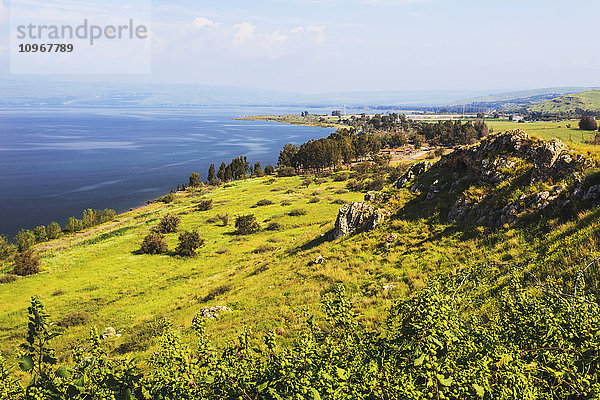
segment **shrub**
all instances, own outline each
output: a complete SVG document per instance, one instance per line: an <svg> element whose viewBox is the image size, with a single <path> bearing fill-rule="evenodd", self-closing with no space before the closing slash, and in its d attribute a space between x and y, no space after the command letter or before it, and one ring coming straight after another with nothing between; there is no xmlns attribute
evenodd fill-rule
<svg viewBox="0 0 600 400"><path fill-rule="evenodd" d="M364 187L363 183L355 179L351 179L347 182L346 187L347 189L353 191L361 191L365 188Z"/></svg>
<svg viewBox="0 0 600 400"><path fill-rule="evenodd" d="M179 216L168 214L162 218L157 227L157 231L161 233L166 234L176 232L181 220Z"/></svg>
<svg viewBox="0 0 600 400"><path fill-rule="evenodd" d="M285 200L280 203L283 206L289 206L293 203L292 202Z"/></svg>
<svg viewBox="0 0 600 400"><path fill-rule="evenodd" d="M165 253L168 249L168 245L165 239L164 235L158 232L152 232L143 239L141 247L140 252L144 254L158 254Z"/></svg>
<svg viewBox="0 0 600 400"><path fill-rule="evenodd" d="M216 253L219 254L224 254L230 251L229 250L228 248L220 248L216 250Z"/></svg>
<svg viewBox="0 0 600 400"><path fill-rule="evenodd" d="M269 231L275 231L283 229L283 228L282 224L275 222L270 222L265 229Z"/></svg>
<svg viewBox="0 0 600 400"><path fill-rule="evenodd" d="M346 189L341 189L339 190L338 190L334 193L338 195L349 193L348 192L348 190Z"/></svg>
<svg viewBox="0 0 600 400"><path fill-rule="evenodd" d="M58 289L52 293L52 296L59 296L64 294L67 292L63 289Z"/></svg>
<svg viewBox="0 0 600 400"><path fill-rule="evenodd" d="M256 220L255 216L252 214L247 215L243 215L236 218L235 226L237 230L236 233L240 235L246 235L254 233L260 230L260 227Z"/></svg>
<svg viewBox="0 0 600 400"><path fill-rule="evenodd" d="M221 296L231 290L233 288L229 285L221 285L221 286L211 289L207 295L201 301L205 302L213 300L218 297Z"/></svg>
<svg viewBox="0 0 600 400"><path fill-rule="evenodd" d="M275 168L271 165L266 165L264 169L264 173L267 175L271 175L275 173Z"/></svg>
<svg viewBox="0 0 600 400"><path fill-rule="evenodd" d="M199 174L195 172L191 174L189 178L189 187L196 188L200 186L201 182L201 178Z"/></svg>
<svg viewBox="0 0 600 400"><path fill-rule="evenodd" d="M198 211L207 211L213 208L213 200L211 199L209 200L202 200L198 205Z"/></svg>
<svg viewBox="0 0 600 400"><path fill-rule="evenodd" d="M315 197L310 198L308 202L310 204L316 203L320 202L320 198L315 196Z"/></svg>
<svg viewBox="0 0 600 400"><path fill-rule="evenodd" d="M26 276L36 274L40 272L40 268L41 262L40 258L30 250L25 250L15 256L13 273L20 276Z"/></svg>
<svg viewBox="0 0 600 400"><path fill-rule="evenodd" d="M36 244L36 239L35 235L32 231L23 229L18 232L19 233L15 236L15 240L17 244L19 252L23 252L27 250Z"/></svg>
<svg viewBox="0 0 600 400"><path fill-rule="evenodd" d="M223 227L224 227L228 226L229 222L229 214L225 214L223 215L217 215L217 217L221 222Z"/></svg>
<svg viewBox="0 0 600 400"><path fill-rule="evenodd" d="M260 246L254 250L253 251L254 254L262 254L268 252L274 251L276 248L270 245L262 245Z"/></svg>
<svg viewBox="0 0 600 400"><path fill-rule="evenodd" d="M275 187L271 189L271 192L275 192L283 190L281 187Z"/></svg>
<svg viewBox="0 0 600 400"><path fill-rule="evenodd" d="M72 327L83 325L87 323L90 319L90 315L85 312L76 311L71 313L64 316L58 323L59 326L67 328Z"/></svg>
<svg viewBox="0 0 600 400"><path fill-rule="evenodd" d="M313 179L310 177L308 177L304 179L301 185L306 187L307 188L313 183Z"/></svg>
<svg viewBox="0 0 600 400"><path fill-rule="evenodd" d="M369 190L378 191L382 190L385 184L385 177L382 175L378 175L374 177L373 176L372 180L366 182L364 186L366 190Z"/></svg>
<svg viewBox="0 0 600 400"><path fill-rule="evenodd" d="M47 241L48 239L45 226L39 226L34 229L34 235L37 243L38 242L39 243Z"/></svg>
<svg viewBox="0 0 600 400"><path fill-rule="evenodd" d="M333 201L332 204L341 205L343 205L349 203L345 200L341 199L337 199Z"/></svg>
<svg viewBox="0 0 600 400"><path fill-rule="evenodd" d="M5 259L13 255L17 250L17 246L14 245L8 242L8 241L5 236L0 235L0 260Z"/></svg>
<svg viewBox="0 0 600 400"><path fill-rule="evenodd" d="M323 178L318 178L317 179L316 178L314 182L316 185L320 185L323 184L327 182L327 180Z"/></svg>
<svg viewBox="0 0 600 400"><path fill-rule="evenodd" d="M57 222L53 222L47 226L46 231L47 238L50 240L54 239L58 239L62 234L62 230L60 226Z"/></svg>
<svg viewBox="0 0 600 400"><path fill-rule="evenodd" d="M181 256L186 257L191 257L196 256L196 250L201 247L205 243L204 239L201 239L197 231L190 231L182 233L179 237L179 243L175 251Z"/></svg>
<svg viewBox="0 0 600 400"><path fill-rule="evenodd" d="M280 177L288 177L295 176L296 174L296 172L294 168L292 167L282 167L277 170L277 175Z"/></svg>
<svg viewBox="0 0 600 400"><path fill-rule="evenodd" d="M1 276L0 277L0 284L10 283L16 281L17 279L17 278L15 275L7 274Z"/></svg>
<svg viewBox="0 0 600 400"><path fill-rule="evenodd" d="M265 206L274 204L273 201L266 199L261 199L263 200L259 200L254 206L255 207Z"/></svg>
<svg viewBox="0 0 600 400"><path fill-rule="evenodd" d="M159 197L156 201L158 202L167 203L167 204L172 202L174 201L176 197L174 193L170 193L162 197Z"/></svg>
<svg viewBox="0 0 600 400"><path fill-rule="evenodd" d="M336 182L339 182L346 181L349 179L350 175L350 173L346 172L341 172L343 173L339 173L333 176L333 180Z"/></svg>
<svg viewBox="0 0 600 400"><path fill-rule="evenodd" d="M598 129L598 125L596 120L594 116L587 115L583 115L579 123L579 128L583 130L588 130L590 131Z"/></svg>
<svg viewBox="0 0 600 400"><path fill-rule="evenodd" d="M305 210L301 209L293 209L295 210L291 210L288 214L290 216L302 216L307 214L307 212Z"/></svg>

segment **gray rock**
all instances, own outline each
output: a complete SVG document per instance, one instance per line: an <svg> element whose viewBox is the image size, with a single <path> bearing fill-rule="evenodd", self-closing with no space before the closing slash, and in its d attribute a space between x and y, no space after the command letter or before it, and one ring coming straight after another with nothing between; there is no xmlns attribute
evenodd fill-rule
<svg viewBox="0 0 600 400"><path fill-rule="evenodd" d="M412 181L417 177L423 174L429 170L434 163L430 161L423 161L413 165L397 182L396 185L397 188L401 188L408 182Z"/></svg>
<svg viewBox="0 0 600 400"><path fill-rule="evenodd" d="M220 313L226 312L230 312L233 311L229 308L224 306L212 306L214 307L205 308L201 309L197 315L199 318L204 319L214 319L218 318Z"/></svg>
<svg viewBox="0 0 600 400"><path fill-rule="evenodd" d="M371 205L361 202L354 202L340 208L333 233L333 238L336 239L351 234L362 231L368 231L373 229L386 219L385 218L389 215L384 209L376 209Z"/></svg>
<svg viewBox="0 0 600 400"><path fill-rule="evenodd" d="M594 185L596 186L591 186L586 193L583 198L584 201L595 201L599 199L600 199L600 185Z"/></svg>

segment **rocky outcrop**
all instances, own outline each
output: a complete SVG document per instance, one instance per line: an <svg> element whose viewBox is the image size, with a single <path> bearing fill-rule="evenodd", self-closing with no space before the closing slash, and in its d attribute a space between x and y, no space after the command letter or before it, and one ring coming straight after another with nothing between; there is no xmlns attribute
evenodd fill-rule
<svg viewBox="0 0 600 400"><path fill-rule="evenodd" d="M371 205L363 202L354 202L340 208L332 236L335 239L351 234L363 231L368 231L373 229L386 219L388 213L382 209L377 209Z"/></svg>
<svg viewBox="0 0 600 400"><path fill-rule="evenodd" d="M396 182L396 187L400 189L407 183L422 175L430 169L434 162L428 161L423 161L412 165L410 169Z"/></svg>
<svg viewBox="0 0 600 400"><path fill-rule="evenodd" d="M529 183L545 180L559 180L582 169L586 161L584 157L569 150L566 145L559 140L555 139L548 141L532 139L524 132L519 129L501 134L493 135L474 146L461 148L443 157L438 164L438 167L457 171L464 171L474 174L478 179L494 183L498 183L506 179L505 172L513 166L517 158L533 164L533 170Z"/></svg>
<svg viewBox="0 0 600 400"><path fill-rule="evenodd" d="M202 319L214 319L218 318L220 314L225 312L229 312L233 311L229 308L224 306L212 306L214 307L205 308L201 309L198 314L198 317Z"/></svg>

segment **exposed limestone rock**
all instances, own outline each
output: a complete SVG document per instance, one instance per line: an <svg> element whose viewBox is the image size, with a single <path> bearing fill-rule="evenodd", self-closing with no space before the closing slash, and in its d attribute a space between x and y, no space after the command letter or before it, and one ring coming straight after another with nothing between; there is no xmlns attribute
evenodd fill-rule
<svg viewBox="0 0 600 400"><path fill-rule="evenodd" d="M386 219L388 213L382 209L376 209L372 205L361 202L354 202L340 208L333 233L333 238L336 239L351 234L362 231L368 231L373 229Z"/></svg>
<svg viewBox="0 0 600 400"><path fill-rule="evenodd" d="M525 132L518 130L490 136L477 145L458 149L441 159L437 167L475 173L479 179L496 183L500 182L506 178L501 171L511 168L515 164L511 157L523 159L532 163L534 167L531 179L531 183L551 178L556 180L572 174L584 165L585 161L583 156L572 153L565 144L558 140L543 141L531 139Z"/></svg>
<svg viewBox="0 0 600 400"><path fill-rule="evenodd" d="M101 334L102 339L106 339L110 338L121 337L121 334L116 332L115 328L111 327L107 327L104 331L102 335Z"/></svg>
<svg viewBox="0 0 600 400"><path fill-rule="evenodd" d="M594 185L596 186L591 186L583 197L584 202L585 201L592 201L599 200L600 198L600 185Z"/></svg>
<svg viewBox="0 0 600 400"><path fill-rule="evenodd" d="M400 188L404 186L404 184L413 180L417 177L423 174L429 170L434 163L430 161L425 161L414 164L397 182L395 187Z"/></svg>
<svg viewBox="0 0 600 400"><path fill-rule="evenodd" d="M226 312L230 312L233 311L229 308L224 306L212 306L214 307L205 308L201 309L199 313L198 314L199 317L203 319L214 319L218 318L220 313Z"/></svg>

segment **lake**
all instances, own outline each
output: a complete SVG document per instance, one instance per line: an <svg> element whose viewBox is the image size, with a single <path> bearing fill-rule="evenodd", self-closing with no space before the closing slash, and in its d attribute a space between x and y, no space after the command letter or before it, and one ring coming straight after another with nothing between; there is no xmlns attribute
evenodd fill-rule
<svg viewBox="0 0 600 400"><path fill-rule="evenodd" d="M190 107L186 108L143 108L47 109L7 109L0 111L0 234L11 238L22 228L30 229L56 221L63 225L70 216L80 217L85 208L101 209L110 208L122 212L145 204L147 200L154 199L185 183L192 172L198 172L205 179L210 163L215 163L217 170L222 161L228 162L235 157L245 154L251 162L260 161L263 166L276 163L279 152L286 143L299 144L308 140L326 136L334 129L297 126L259 121L239 121L232 118L248 115L267 114L300 113L299 109Z"/></svg>

